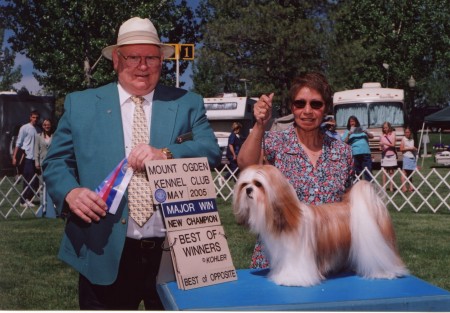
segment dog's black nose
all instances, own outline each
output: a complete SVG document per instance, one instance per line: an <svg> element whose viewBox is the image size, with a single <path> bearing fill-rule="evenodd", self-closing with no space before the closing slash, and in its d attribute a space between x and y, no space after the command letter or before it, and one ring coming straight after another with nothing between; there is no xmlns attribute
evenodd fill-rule
<svg viewBox="0 0 450 313"><path fill-rule="evenodd" d="M251 187L247 187L246 189L246 193L249 198L253 198L251 196L253 192L253 188Z"/></svg>

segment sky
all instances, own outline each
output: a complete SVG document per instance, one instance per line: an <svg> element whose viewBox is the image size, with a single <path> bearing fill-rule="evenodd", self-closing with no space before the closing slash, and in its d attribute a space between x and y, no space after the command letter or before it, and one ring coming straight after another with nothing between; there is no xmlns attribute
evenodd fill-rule
<svg viewBox="0 0 450 313"><path fill-rule="evenodd" d="M32 61L22 54L16 54L15 65L14 69L20 65L22 70L22 76L23 74L22 80L18 83L14 84L14 87L19 90L23 87L26 87L28 91L32 94L36 94L42 88L34 77L32 73L34 69Z"/></svg>
<svg viewBox="0 0 450 313"><path fill-rule="evenodd" d="M20 65L22 69L22 74L23 76L21 82L14 84L15 89L19 89L24 86L33 94L37 93L42 87L38 83L32 74L33 70L33 63L24 55L16 53L15 63L14 65L14 69ZM10 36L12 35L12 31L6 29L5 33L5 37L3 41L3 46L0 48L10 47L7 41Z"/></svg>

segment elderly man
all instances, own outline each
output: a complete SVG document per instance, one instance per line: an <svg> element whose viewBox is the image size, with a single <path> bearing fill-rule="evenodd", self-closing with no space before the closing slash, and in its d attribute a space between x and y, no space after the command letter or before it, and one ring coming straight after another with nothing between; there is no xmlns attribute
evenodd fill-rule
<svg viewBox="0 0 450 313"><path fill-rule="evenodd" d="M119 30L117 44L103 48L102 55L112 61L119 81L98 88L69 94L65 101L65 112L60 122L44 164L44 178L49 192L58 208L69 213L59 257L79 271L79 300L81 309L107 309L128 310L137 309L143 300L146 309L163 309L156 291L156 277L159 268L165 232L161 212L154 209L149 189L140 189L138 184L149 184L145 177L144 162L148 160L160 160L172 158L207 157L211 166L215 166L220 160L220 150L206 117L202 98L198 95L181 89L159 85L163 59L173 55L173 47L161 43L155 27L150 20L134 17L122 24ZM126 194L115 214L108 214L105 202L93 191L125 156L128 160L128 164L135 170ZM177 137L192 132L192 140L177 143Z"/></svg>

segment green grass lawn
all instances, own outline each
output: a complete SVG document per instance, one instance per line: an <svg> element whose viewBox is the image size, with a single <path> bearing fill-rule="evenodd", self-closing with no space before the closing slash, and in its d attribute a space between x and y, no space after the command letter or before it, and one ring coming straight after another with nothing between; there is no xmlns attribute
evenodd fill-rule
<svg viewBox="0 0 450 313"><path fill-rule="evenodd" d="M59 219L49 219L33 218L31 214L22 219L15 216L0 220L0 310L78 310L77 286L78 274L71 268L57 259L59 245L64 229L64 222ZM450 236L450 212L443 210L433 213L428 210L422 210L417 213L410 210L403 210L399 212L391 208L390 210L396 231L400 253L411 272L411 274L442 288L450 291L450 264L449 259L450 247L448 243ZM251 234L243 227L236 225L231 207L231 201L224 201L218 198L218 206L222 224L225 229L234 264L237 269L248 268L255 241L255 236ZM424 170L428 170L433 164L432 157L425 160ZM449 141L450 134L446 134L445 140Z"/></svg>
<svg viewBox="0 0 450 313"><path fill-rule="evenodd" d="M77 286L78 274L68 266L60 261L56 257L64 226L64 222L59 219L47 219L29 218L23 219L14 218L6 220L0 220L0 272L0 310L73 310L78 309L77 298Z"/></svg>
<svg viewBox="0 0 450 313"><path fill-rule="evenodd" d="M0 252L0 310L77 310L77 288L78 274L68 266L60 261L56 257L64 225L63 221L58 219L14 218L16 219L0 220L0 244L2 248ZM401 254L412 274L435 285L450 291L450 262L448 262L450 230L450 213L420 213L391 211ZM225 228L232 257L236 268L248 268L255 240L255 236L251 234L243 227L236 225L229 201L225 203L219 199L218 203L222 224Z"/></svg>

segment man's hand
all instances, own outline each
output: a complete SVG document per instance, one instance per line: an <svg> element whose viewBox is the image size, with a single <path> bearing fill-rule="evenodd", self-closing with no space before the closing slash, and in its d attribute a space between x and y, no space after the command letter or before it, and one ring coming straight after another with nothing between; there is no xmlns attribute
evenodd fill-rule
<svg viewBox="0 0 450 313"><path fill-rule="evenodd" d="M106 204L101 197L97 195L97 193L86 188L75 188L68 193L65 199L69 206L71 212L79 217L87 223L91 223L93 221L98 222L100 218L106 216L107 205Z"/></svg>
<svg viewBox="0 0 450 313"><path fill-rule="evenodd" d="M162 160L166 159L165 153L163 154L161 149L158 149L148 145L149 144L137 144L131 151L128 157L128 165L136 171L140 171L144 170L145 166L145 161L150 160Z"/></svg>

